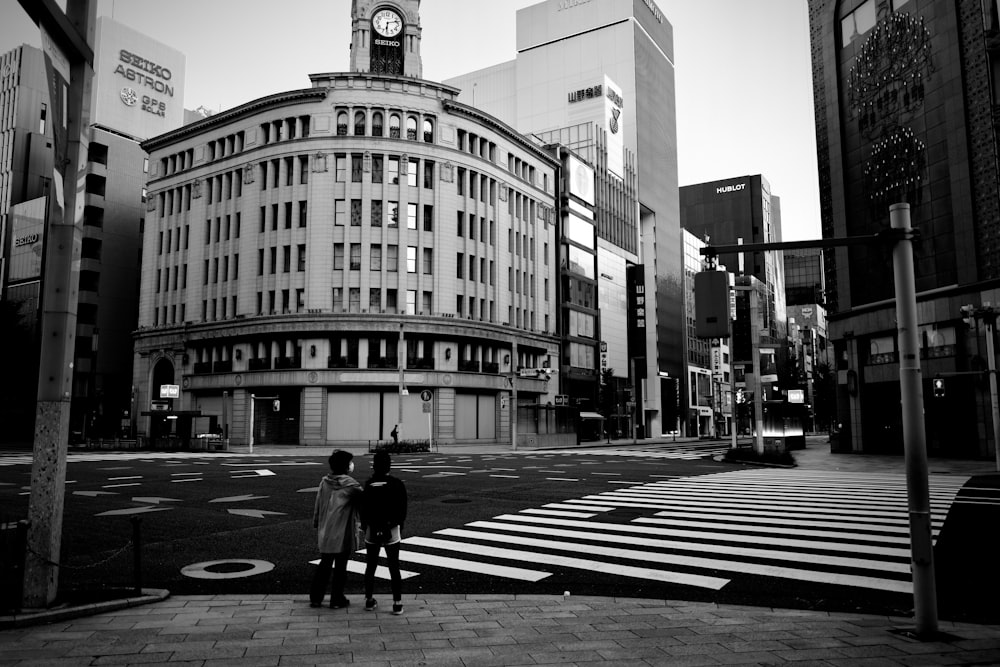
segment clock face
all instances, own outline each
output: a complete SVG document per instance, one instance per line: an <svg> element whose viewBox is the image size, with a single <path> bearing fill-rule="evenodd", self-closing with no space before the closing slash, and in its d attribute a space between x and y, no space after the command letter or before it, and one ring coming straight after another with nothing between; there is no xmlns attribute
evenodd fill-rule
<svg viewBox="0 0 1000 667"><path fill-rule="evenodd" d="M401 16L393 10L387 9L381 9L372 17L372 23L375 31L381 35L387 37L392 37L398 35L402 29L403 25Z"/></svg>

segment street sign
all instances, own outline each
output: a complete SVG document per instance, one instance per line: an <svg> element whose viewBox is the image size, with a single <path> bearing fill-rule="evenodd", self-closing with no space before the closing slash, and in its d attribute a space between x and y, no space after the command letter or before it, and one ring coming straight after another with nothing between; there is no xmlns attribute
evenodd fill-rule
<svg viewBox="0 0 1000 667"><path fill-rule="evenodd" d="M421 400L426 403L432 401L432 392L426 389L421 391L420 396ZM429 411L428 409L424 412Z"/></svg>
<svg viewBox="0 0 1000 667"><path fill-rule="evenodd" d="M554 403L556 405L568 405L568 395L556 395Z"/></svg>
<svg viewBox="0 0 1000 667"><path fill-rule="evenodd" d="M169 384L162 384L159 389L159 396L161 399L174 398L179 398L180 394L180 389L179 385Z"/></svg>
<svg viewBox="0 0 1000 667"><path fill-rule="evenodd" d="M429 403L424 402L426 403L422 404L422 409L423 413L432 413L432 405Z"/></svg>

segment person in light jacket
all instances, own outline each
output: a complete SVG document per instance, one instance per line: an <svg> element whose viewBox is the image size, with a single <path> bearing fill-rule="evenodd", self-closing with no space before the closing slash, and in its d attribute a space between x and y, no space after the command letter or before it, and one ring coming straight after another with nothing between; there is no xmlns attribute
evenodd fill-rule
<svg viewBox="0 0 1000 667"><path fill-rule="evenodd" d="M353 454L338 449L329 456L330 473L321 480L314 503L313 523L316 530L319 550L321 555L320 562L314 574L310 592L311 607L322 607L325 589L332 571L330 607L334 609L346 608L350 603L344 594L347 564L352 552L359 547L357 535L360 530L360 523L357 510L362 496L362 487L350 474L354 471Z"/></svg>

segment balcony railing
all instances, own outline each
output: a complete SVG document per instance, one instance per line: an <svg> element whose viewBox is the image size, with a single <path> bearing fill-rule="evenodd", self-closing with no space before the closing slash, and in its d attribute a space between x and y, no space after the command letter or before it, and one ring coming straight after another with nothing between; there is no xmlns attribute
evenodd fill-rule
<svg viewBox="0 0 1000 667"><path fill-rule="evenodd" d="M223 373L232 371L232 360L220 360L213 363L213 371L217 373Z"/></svg>
<svg viewBox="0 0 1000 667"><path fill-rule="evenodd" d="M204 374L212 372L212 363L207 361L203 362L195 362L193 366L193 372L196 374Z"/></svg>
<svg viewBox="0 0 1000 667"><path fill-rule="evenodd" d="M380 358L369 358L367 364L367 368L372 369L394 369L398 368L398 362L396 358L378 357Z"/></svg>
<svg viewBox="0 0 1000 667"><path fill-rule="evenodd" d="M341 368L358 368L358 363L356 360L352 362L348 357L336 357L330 356L328 359L328 363L327 367L332 369Z"/></svg>
<svg viewBox="0 0 1000 667"><path fill-rule="evenodd" d="M484 362L482 366L482 373L498 374L500 366L498 362Z"/></svg>
<svg viewBox="0 0 1000 667"><path fill-rule="evenodd" d="M458 371L479 372L480 369L478 360L458 360Z"/></svg>
<svg viewBox="0 0 1000 667"><path fill-rule="evenodd" d="M406 368L411 369L433 370L435 366L433 358L417 357L407 358L407 363Z"/></svg>
<svg viewBox="0 0 1000 667"><path fill-rule="evenodd" d="M296 369L301 368L301 357L276 357L274 366L276 370L287 369Z"/></svg>
<svg viewBox="0 0 1000 667"><path fill-rule="evenodd" d="M269 370L271 369L271 363L269 358L251 358L248 362L248 368L250 371Z"/></svg>

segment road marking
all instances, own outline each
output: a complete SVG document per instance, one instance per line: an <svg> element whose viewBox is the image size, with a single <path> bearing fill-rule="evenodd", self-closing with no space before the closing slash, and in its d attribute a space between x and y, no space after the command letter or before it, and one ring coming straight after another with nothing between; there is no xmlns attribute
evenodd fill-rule
<svg viewBox="0 0 1000 667"><path fill-rule="evenodd" d="M357 574L364 575L366 571L366 563L355 560L349 560L347 564L347 571ZM386 580L391 580L391 576L388 567L377 565L375 573L375 578ZM401 578L404 580L414 577L419 576L419 573L414 572L401 569L400 572ZM314 565L318 565L321 560L317 559L308 562Z"/></svg>
<svg viewBox="0 0 1000 667"><path fill-rule="evenodd" d="M435 566L487 575L533 582L537 582L544 578L551 576L549 572L506 566L428 554L401 549L399 558L402 561ZM430 538L410 537L403 540L404 545L424 546L423 542L441 542Z"/></svg>
<svg viewBox="0 0 1000 667"><path fill-rule="evenodd" d="M597 515L593 513L586 513L571 511L562 511L550 509L529 509L521 510L522 513L544 515L586 519Z"/></svg>
<svg viewBox="0 0 1000 667"><path fill-rule="evenodd" d="M241 502L250 500L265 499L270 496L256 496L248 494L246 495L234 496L228 497L216 498L209 501L211 503Z"/></svg>
<svg viewBox="0 0 1000 667"><path fill-rule="evenodd" d="M126 487L141 486L141 483L136 482L134 483L126 483L118 484L102 485L102 488L119 488Z"/></svg>
<svg viewBox="0 0 1000 667"><path fill-rule="evenodd" d="M121 509L117 510L112 510L97 514L94 516L121 516L148 513L151 512L172 510L172 507L148 506Z"/></svg>
<svg viewBox="0 0 1000 667"><path fill-rule="evenodd" d="M204 481L204 478L199 476L200 477L194 477L182 479L169 480L173 483L195 482L200 481Z"/></svg>
<svg viewBox="0 0 1000 667"><path fill-rule="evenodd" d="M494 478L511 479L519 479L519 475L510 475L496 474L492 474L489 476Z"/></svg>
<svg viewBox="0 0 1000 667"><path fill-rule="evenodd" d="M549 481L560 481L573 482L577 482L580 480L576 478L554 477L547 477L546 480Z"/></svg>
<svg viewBox="0 0 1000 667"><path fill-rule="evenodd" d="M191 578L217 580L242 578L265 573L273 570L274 564L261 560L235 559L228 559L202 562L190 565L180 569L183 575ZM250 565L248 569L230 572L212 572L207 568L230 564Z"/></svg>
<svg viewBox="0 0 1000 667"><path fill-rule="evenodd" d="M72 495L78 495L88 497L95 497L105 495L119 495L115 492L99 491L74 491Z"/></svg>
<svg viewBox="0 0 1000 667"><path fill-rule="evenodd" d="M147 503L157 505L163 502L183 502L179 499L162 497L133 497L132 500L134 502Z"/></svg>
<svg viewBox="0 0 1000 667"><path fill-rule="evenodd" d="M284 513L272 511L253 509L227 509L228 513L236 515L246 516L256 518L263 518L266 516L278 516L285 515Z"/></svg>
<svg viewBox="0 0 1000 667"><path fill-rule="evenodd" d="M600 506L595 504L582 506L581 505L558 503L550 503L542 506L545 508L558 509L563 509L573 511L578 511L582 509L585 509L592 512L607 512L616 509L614 506Z"/></svg>
<svg viewBox="0 0 1000 667"><path fill-rule="evenodd" d="M127 476L109 477L107 481L120 481L125 480L142 479L142 475L136 475L132 476Z"/></svg>
<svg viewBox="0 0 1000 667"><path fill-rule="evenodd" d="M642 579L653 580L719 590L729 583L729 579L700 575L687 574L642 567L638 567L592 560L467 543L420 537L406 538L403 543L501 559L523 561L540 564L577 569ZM452 529L445 529L436 533L444 533ZM594 547L590 545L582 545L584 549Z"/></svg>

